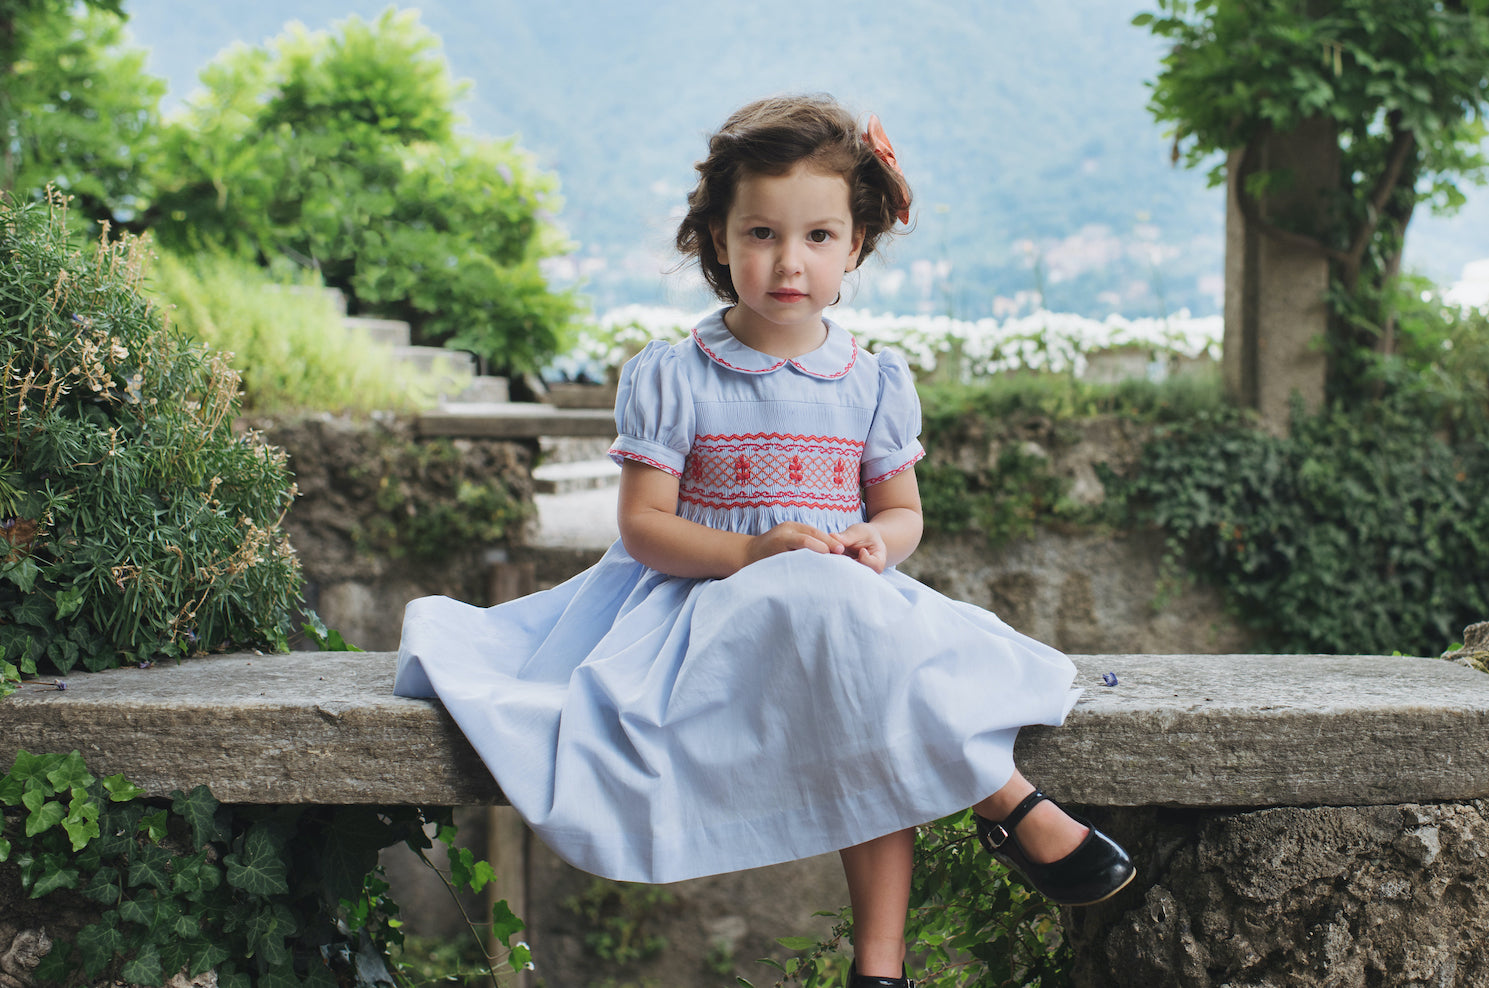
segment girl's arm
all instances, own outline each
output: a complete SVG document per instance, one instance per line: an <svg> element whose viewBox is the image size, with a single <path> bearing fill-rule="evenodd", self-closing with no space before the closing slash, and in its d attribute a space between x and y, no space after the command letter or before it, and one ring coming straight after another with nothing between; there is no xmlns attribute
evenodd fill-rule
<svg viewBox="0 0 1489 988"><path fill-rule="evenodd" d="M784 523L757 537L719 530L680 517L676 514L679 482L668 472L628 459L622 465L618 513L619 530L627 552L641 564L672 576L696 578L725 578L757 559L795 549L841 553L845 549L840 539L803 523Z"/></svg>
<svg viewBox="0 0 1489 988"><path fill-rule="evenodd" d="M889 479L867 488L865 496L868 521L851 526L836 536L846 552L878 573L907 559L918 545L924 527L917 480L913 468L904 470Z"/></svg>

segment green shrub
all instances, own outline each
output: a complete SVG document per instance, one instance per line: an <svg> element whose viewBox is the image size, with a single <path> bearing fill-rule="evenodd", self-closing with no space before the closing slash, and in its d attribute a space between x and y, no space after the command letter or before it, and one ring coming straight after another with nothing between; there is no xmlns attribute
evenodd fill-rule
<svg viewBox="0 0 1489 988"><path fill-rule="evenodd" d="M1108 414L1145 422L1183 421L1225 407L1215 373L1194 373L1155 383L1143 379L1093 386L1068 375L1022 373L1002 375L974 384L920 385L928 458L918 469L926 528L930 532L957 533L975 529L994 547L1031 535L1039 526L1100 524L1110 520L1106 509L1075 504L1067 495L1068 482L1053 473L1048 455L1025 448L1028 431L1053 432L1057 444L1075 421Z"/></svg>
<svg viewBox="0 0 1489 988"><path fill-rule="evenodd" d="M154 265L148 286L172 307L171 320L185 334L231 356L243 382L245 411L272 415L309 410L339 412L404 411L433 405L438 383L431 377L397 365L389 347L371 343L343 325L339 311L314 276L274 277L258 266L214 252L202 252L186 258L166 252Z"/></svg>
<svg viewBox="0 0 1489 988"><path fill-rule="evenodd" d="M38 981L60 984L115 982L157 986L184 969L192 978L212 969L221 988L370 988L395 982L383 959L403 940L399 913L377 861L380 849L405 842L453 890L479 891L495 877L490 865L455 845L451 810L415 807L220 805L204 785L155 801L119 774L100 781L90 774L78 753L33 755L21 750L9 772L0 777L0 862L9 862L37 917L51 935L52 947L35 972ZM478 971L524 966L531 955L525 945L511 941L523 924L502 901L493 906L486 929L493 944ZM437 869L424 852L434 846L425 829L432 823L446 851L448 870Z"/></svg>
<svg viewBox="0 0 1489 988"><path fill-rule="evenodd" d="M299 597L301 573L280 524L294 494L282 453L251 435L233 434L239 379L224 356L187 341L167 326L160 307L140 292L144 255L138 240L103 241L90 253L69 244L62 203L0 207L0 419L0 641L7 678L34 673L44 661L65 672L80 663L89 670L231 647L284 646Z"/></svg>
<svg viewBox="0 0 1489 988"><path fill-rule="evenodd" d="M178 251L222 248L251 261L286 259L312 267L348 297L350 311L410 321L417 342L473 350L501 371L537 371L559 348L580 305L570 292L549 290L538 263L570 248L551 220L559 207L555 181L511 142L480 140L457 133L456 102L466 87L452 79L437 37L419 23L417 13L390 8L372 23L349 17L332 32L308 32L297 24L262 48L233 47L223 53L202 73L203 88L164 131L158 179L160 193L147 220L164 245Z"/></svg>
<svg viewBox="0 0 1489 988"><path fill-rule="evenodd" d="M1106 477L1108 494L1129 506L1131 523L1163 529L1172 557L1220 586L1235 613L1261 633L1263 647L1285 652L1438 654L1466 625L1489 614L1489 505L1489 432L1450 440L1434 433L1410 395L1398 394L1357 413L1333 410L1314 416L1296 415L1290 437L1274 437L1237 412L1199 418L1164 430L1146 449L1128 477Z"/></svg>

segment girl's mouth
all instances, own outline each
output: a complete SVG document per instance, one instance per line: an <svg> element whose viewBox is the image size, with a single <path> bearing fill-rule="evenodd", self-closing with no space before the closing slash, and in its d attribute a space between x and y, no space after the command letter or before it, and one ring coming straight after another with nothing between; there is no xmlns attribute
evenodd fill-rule
<svg viewBox="0 0 1489 988"><path fill-rule="evenodd" d="M769 292L770 297L782 302L794 302L808 297L806 293L792 289L782 289Z"/></svg>

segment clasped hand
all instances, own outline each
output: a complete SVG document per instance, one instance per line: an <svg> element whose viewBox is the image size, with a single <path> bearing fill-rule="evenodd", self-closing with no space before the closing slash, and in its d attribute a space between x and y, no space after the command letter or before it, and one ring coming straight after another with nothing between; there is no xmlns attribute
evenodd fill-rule
<svg viewBox="0 0 1489 988"><path fill-rule="evenodd" d="M883 536L875 526L866 522L859 522L836 534L830 534L808 524L796 522L782 522L763 534L751 538L747 550L748 562L754 562L782 552L803 549L826 554L844 554L870 568L876 573L883 573L887 563L887 548Z"/></svg>

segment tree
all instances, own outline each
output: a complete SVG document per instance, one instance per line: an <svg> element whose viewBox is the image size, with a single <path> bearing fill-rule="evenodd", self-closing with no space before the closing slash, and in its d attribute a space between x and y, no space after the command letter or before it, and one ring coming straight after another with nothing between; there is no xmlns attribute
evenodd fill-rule
<svg viewBox="0 0 1489 988"><path fill-rule="evenodd" d="M1463 203L1460 181L1481 181L1486 173L1484 112L1489 103L1489 0L1158 0L1159 13L1141 13L1133 22L1174 43L1153 86L1150 108L1159 120L1174 124L1174 157L1193 167L1221 151L1232 156L1210 170L1212 184L1229 181L1247 219L1275 238L1327 257L1334 287L1329 297L1328 391L1336 399L1362 394L1376 354L1390 355L1396 347L1392 301L1407 225L1419 205L1450 210ZM1265 215L1259 204L1269 193L1285 188L1292 177L1284 170L1261 168L1259 151L1271 137L1319 126L1330 128L1338 151L1337 181L1324 209L1299 217Z"/></svg>
<svg viewBox="0 0 1489 988"><path fill-rule="evenodd" d="M4 98L8 105L11 139L6 146L7 188L19 197L40 200L49 184L71 196L70 214L84 221L106 220L115 225L131 223L150 196L145 173L159 130L158 104L166 89L165 82L144 72L145 53L123 47L123 20L111 7L47 13L28 24L24 56L9 64L9 83Z"/></svg>
<svg viewBox="0 0 1489 988"><path fill-rule="evenodd" d="M288 260L320 269L326 283L345 292L353 311L407 318L420 341L470 348L505 370L536 370L557 348L577 305L571 296L549 290L538 263L568 247L548 218L557 208L555 183L511 143L481 141L456 133L456 104L465 87L451 79L437 37L419 24L415 13L389 10L372 24L351 17L332 32L310 32L296 25L264 48L232 48L202 73L203 87L166 137L159 182L162 191L149 216L164 245L185 249L220 247L270 265Z"/></svg>

